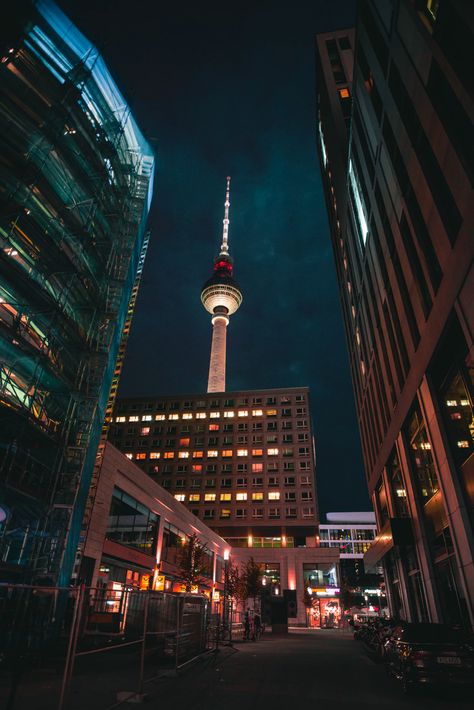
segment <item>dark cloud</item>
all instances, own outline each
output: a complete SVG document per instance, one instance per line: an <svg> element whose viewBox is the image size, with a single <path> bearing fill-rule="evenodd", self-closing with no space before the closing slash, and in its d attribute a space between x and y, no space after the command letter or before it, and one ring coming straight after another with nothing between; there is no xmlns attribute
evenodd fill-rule
<svg viewBox="0 0 474 710"><path fill-rule="evenodd" d="M353 0L286 3L280 0L220 4L191 2L169 3L84 0L81 4L65 0L60 4L99 47L157 153L156 190L150 222L153 234L129 344L121 389L122 394L198 392L206 387L211 330L209 318L200 303L200 290L209 273L221 234L225 176L232 174L230 238L236 277L244 292L243 306L232 319L228 336L228 389L310 385L317 447L317 473L321 510L368 507L342 321L315 144L314 34L353 23Z"/></svg>

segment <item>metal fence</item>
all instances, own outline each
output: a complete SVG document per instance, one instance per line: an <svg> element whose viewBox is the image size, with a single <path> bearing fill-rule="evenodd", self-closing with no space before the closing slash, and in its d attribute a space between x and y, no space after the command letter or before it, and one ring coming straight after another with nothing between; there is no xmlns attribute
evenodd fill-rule
<svg viewBox="0 0 474 710"><path fill-rule="evenodd" d="M193 594L176 594L131 589L121 590L92 589L83 587L62 589L58 588L0 584L0 706L10 710L36 710L42 708L75 710L86 706L92 710L91 699L103 710L131 700L143 700L146 684L164 673L176 672L179 668L204 652L218 645L220 633L219 620L211 619L209 602L206 597Z"/></svg>

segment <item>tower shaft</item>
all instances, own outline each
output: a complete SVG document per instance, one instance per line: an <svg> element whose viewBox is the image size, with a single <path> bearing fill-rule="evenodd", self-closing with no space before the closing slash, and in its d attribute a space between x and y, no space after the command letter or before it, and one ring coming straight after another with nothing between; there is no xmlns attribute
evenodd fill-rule
<svg viewBox="0 0 474 710"><path fill-rule="evenodd" d="M229 321L226 316L214 316L212 320L213 329L208 384L207 392L225 392L226 363L226 338L227 326Z"/></svg>

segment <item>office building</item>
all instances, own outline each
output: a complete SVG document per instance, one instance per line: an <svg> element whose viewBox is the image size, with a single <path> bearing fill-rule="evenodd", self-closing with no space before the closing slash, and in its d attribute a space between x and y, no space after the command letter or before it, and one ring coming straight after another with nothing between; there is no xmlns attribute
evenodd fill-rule
<svg viewBox="0 0 474 710"><path fill-rule="evenodd" d="M92 505L95 460L105 418L110 413L148 238L145 226L152 196L154 159L152 152L97 50L50 0L35 2L18 1L13 17L7 13L2 28L0 137L0 576L4 580L69 584L88 500Z"/></svg>
<svg viewBox="0 0 474 710"><path fill-rule="evenodd" d="M364 557L369 564L383 563L391 613L415 621L444 622L468 626L474 622L473 451L473 359L474 300L472 179L474 173L472 128L471 53L474 18L471 4L455 0L439 3L360 0L356 31L341 31L317 37L318 147L351 365L367 479L377 519L378 537Z"/></svg>

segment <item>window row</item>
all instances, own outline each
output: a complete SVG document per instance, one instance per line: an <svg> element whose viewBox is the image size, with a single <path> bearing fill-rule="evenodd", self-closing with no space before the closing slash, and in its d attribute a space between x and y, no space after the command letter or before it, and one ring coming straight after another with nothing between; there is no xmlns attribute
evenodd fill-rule
<svg viewBox="0 0 474 710"><path fill-rule="evenodd" d="M269 409L259 409L225 410L221 413L220 411L200 412L194 413L190 412L163 414L145 414L141 415L131 414L122 414L115 416L114 421L117 423L134 422L171 421L199 419L228 419L266 416L267 417L275 417L279 416L284 417L303 416L307 415L307 407L296 407L294 411L292 408L282 408L280 411L275 408Z"/></svg>
<svg viewBox="0 0 474 710"><path fill-rule="evenodd" d="M192 503L201 502L214 502L218 500L222 502L228 502L234 499L237 501L264 501L264 493L259 491L250 493L245 492L229 493L220 493L219 496L215 493L205 493L202 495L199 493L175 493L173 497L180 502L188 502ZM267 494L267 500L280 500L281 498L287 501L297 501L297 493L294 491L286 491L283 496L280 491L269 491ZM302 491L300 495L301 500L306 501L313 501L313 496L312 491Z"/></svg>
<svg viewBox="0 0 474 710"><path fill-rule="evenodd" d="M164 446L168 448L181 447L188 447L192 445L201 446L214 446L222 444L228 445L249 443L249 437L245 434L236 436L227 434L217 435L220 425L216 424L208 427L210 433L206 436L199 435L189 436L192 432L181 430L179 437L173 436L172 438L156 439L151 440L152 445L156 447ZM266 435L265 440L263 433L253 434L250 443L257 444L277 444L279 440L284 444L298 442L309 442L309 432L300 432L294 436L292 433L283 434L279 437L275 434ZM159 427L152 428L148 426L139 429L131 427L126 430L119 430L113 434L119 441L124 435L131 436L132 440L123 442L125 446L133 444L137 436L142 437L148 437L163 433ZM138 442L142 446L149 446L150 438ZM261 427L255 426L251 430L257 432L262 431ZM170 427L167 434L177 434Z"/></svg>
<svg viewBox="0 0 474 710"><path fill-rule="evenodd" d="M162 458L166 460L179 459L185 459L218 458L219 456L223 458L245 457L280 456L286 457L303 456L310 456L310 447L299 447L296 454L294 448L269 448L265 449L261 448L249 449L223 449L221 450L215 449L187 451L172 451L128 452L124 452L126 457L132 460L157 460Z"/></svg>
<svg viewBox="0 0 474 710"><path fill-rule="evenodd" d="M194 401L190 400L165 402L166 401L132 403L125 401L117 403L119 411L132 410L150 410L155 409L159 411L170 410L170 411L200 409L204 408L239 407L244 407L250 405L277 405L277 397L273 395L265 397L259 396L230 399L221 400L217 399L209 400L200 400ZM296 394L294 400L291 396L283 395L278 398L280 405L286 405L294 403L302 403L306 402L306 398L304 394Z"/></svg>
<svg viewBox="0 0 474 710"><path fill-rule="evenodd" d="M220 488L249 488L249 479L245 477L235 479L223 478L218 480L214 478L204 479L204 488L209 489L217 488L217 482ZM163 479L161 482L162 487L168 489L172 487L179 489L201 489L203 481L201 478L192 478L190 479L177 479L174 481L171 479ZM264 483L269 488L276 488L282 486L280 478L270 476L266 480L262 477L253 477L250 482L251 488L264 487ZM284 477L283 482L284 487L296 487L297 483L297 479L293 476ZM314 480L309 476L299 476L299 482L300 486L311 486Z"/></svg>
<svg viewBox="0 0 474 710"><path fill-rule="evenodd" d="M254 508L250 511L245 508L237 508L234 512L229 508L222 508L218 510L211 508L206 508L202 513L203 520L212 520L218 517L221 519L228 519L234 516L236 519L245 519L249 517L253 519L260 519L265 518L265 508ZM286 507L283 511L279 508L268 508L266 515L267 519L279 519L283 517L287 519L298 519L298 509L295 507ZM313 506L308 506L301 509L301 517L305 519L313 519L315 515ZM202 511L193 511L197 516Z"/></svg>

